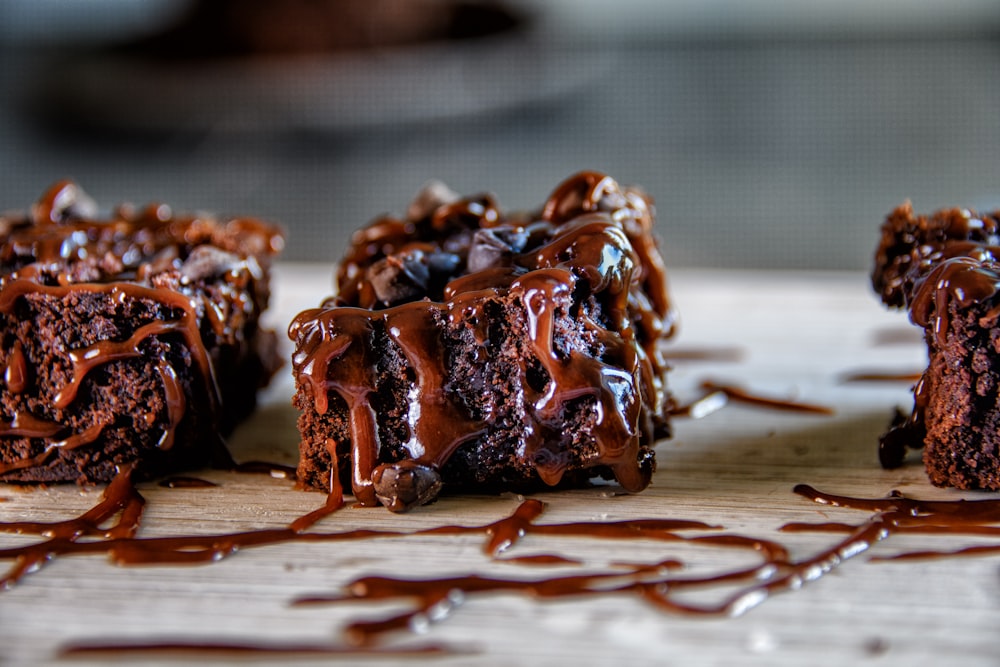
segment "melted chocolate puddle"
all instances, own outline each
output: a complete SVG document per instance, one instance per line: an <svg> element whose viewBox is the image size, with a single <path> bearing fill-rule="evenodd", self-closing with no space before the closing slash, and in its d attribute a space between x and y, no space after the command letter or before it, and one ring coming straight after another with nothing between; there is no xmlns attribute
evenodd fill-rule
<svg viewBox="0 0 1000 667"><path fill-rule="evenodd" d="M684 563L670 557L649 563L614 562L592 571L530 578L469 575L417 579L377 576L363 576L347 583L340 591L294 599L293 606L391 600L409 605L403 612L384 618L354 620L343 629L343 643L317 644L295 642L270 644L254 640L221 643L177 640L131 643L108 640L64 647L61 656L77 656L121 651L134 653L218 655L235 658L245 654L429 656L453 653L453 648L434 644L412 647L385 646L384 641L389 634L418 631L451 615L465 598L495 593L515 593L541 599L634 594L660 610L694 616L740 616L777 593L796 590L895 535L909 533L1000 537L1000 499L973 501L922 501L895 492L884 498L855 498L825 493L806 485L796 485L794 492L815 503L859 510L870 515L860 523L789 523L780 528L783 533L816 532L841 535L828 546L805 558L795 559L779 541L735 534L699 521L656 518L538 524L546 505L537 499L523 500L509 516L483 525L447 525L412 531L354 529L340 532L311 532L312 525L344 506L342 490L335 485L323 506L291 522L288 527L226 534L148 538L137 537L145 501L133 483L131 469L125 468L105 490L99 503L76 518L57 522L13 522L0 524L1 531L42 535L45 539L37 543L0 550L0 557L13 563L0 582L8 588L56 557L103 553L117 565L211 563L243 549L279 543L360 540L417 535L482 534L484 554L501 563L529 566L586 567L585 563L557 554L506 556L523 538L576 537L620 542L635 539L696 544L711 548L738 549L754 553L759 562L746 567L696 576L683 573ZM949 552L931 550L903 552L870 560L933 558L1000 554L1000 544L981 544ZM733 591L719 603L695 604L687 593L722 588ZM250 466L260 471L269 470L269 465Z"/></svg>

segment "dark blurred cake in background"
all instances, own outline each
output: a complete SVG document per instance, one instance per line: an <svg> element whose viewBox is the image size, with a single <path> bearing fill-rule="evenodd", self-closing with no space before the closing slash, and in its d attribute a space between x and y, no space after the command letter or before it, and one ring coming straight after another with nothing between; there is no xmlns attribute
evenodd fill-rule
<svg viewBox="0 0 1000 667"><path fill-rule="evenodd" d="M278 3L265 0L196 0L178 20L158 33L130 43L124 47L127 51L168 58L191 58L263 54L319 53L414 44L422 42L477 38L516 29L524 20L500 4L465 0L294 0Z"/></svg>

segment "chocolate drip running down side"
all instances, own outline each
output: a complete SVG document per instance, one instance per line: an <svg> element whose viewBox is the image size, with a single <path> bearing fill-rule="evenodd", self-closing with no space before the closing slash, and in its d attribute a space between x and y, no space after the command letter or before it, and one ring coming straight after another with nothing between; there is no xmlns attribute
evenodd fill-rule
<svg viewBox="0 0 1000 667"><path fill-rule="evenodd" d="M966 488L1000 489L1000 399L995 372L1000 311L1000 264L997 253L1000 242L1000 212L981 215L967 209L947 209L928 216L916 216L908 203L892 212L883 225L872 278L873 287L889 307L907 307L911 321L924 330L930 364L914 385L914 406L909 415L896 416L878 445L881 465L891 469L903 464L908 449L923 449L923 460L933 484Z"/></svg>
<svg viewBox="0 0 1000 667"><path fill-rule="evenodd" d="M613 477L629 492L647 487L653 470L652 443L668 434L669 397L660 342L674 330L674 316L666 291L662 262L651 235L652 215L649 201L637 190L623 189L605 175L586 171L558 187L537 216L505 218L491 195L461 199L440 185L419 195L405 221L383 217L357 233L338 274L339 295L297 316L288 331L296 346L293 362L303 442L299 478L307 485L326 490L331 474L343 478L363 505L383 504L397 512L431 501L441 488L469 486L482 490L578 484L593 476ZM333 470L331 460L342 461L343 470Z"/></svg>
<svg viewBox="0 0 1000 667"><path fill-rule="evenodd" d="M220 437L252 409L255 392L278 367L274 333L260 329L258 321L269 299L268 268L284 241L278 228L247 218L222 223L205 216L177 216L161 203L138 210L122 205L106 220L97 219L97 207L73 182L58 182L25 214L0 217L0 365L4 370L0 394L0 475L7 481L109 481L118 465L134 465L145 474L229 459Z"/></svg>

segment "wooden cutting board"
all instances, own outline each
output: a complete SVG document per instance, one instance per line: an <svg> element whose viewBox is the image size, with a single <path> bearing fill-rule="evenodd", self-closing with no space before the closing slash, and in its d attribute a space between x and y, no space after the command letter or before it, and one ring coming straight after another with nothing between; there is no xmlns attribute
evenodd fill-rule
<svg viewBox="0 0 1000 667"><path fill-rule="evenodd" d="M671 288L682 317L672 387L681 402L697 397L705 378L738 384L758 394L828 406L834 415L781 411L733 403L701 419L676 419L674 438L657 446L658 470L650 488L637 496L622 495L607 487L537 495L547 506L538 523L663 518L697 520L720 526L721 533L778 540L800 561L822 552L841 538L831 533L778 531L788 521L863 523L870 513L815 504L791 491L799 483L851 496L882 497L894 489L921 499L998 498L1000 494L964 493L930 487L918 462L886 472L877 463L877 439L897 406L909 408L908 382L849 381L849 375L864 371L916 373L926 357L919 335L902 314L883 311L860 273L673 271ZM296 664L437 662L456 665L665 664L938 664L960 660L963 665L1000 665L1000 556L879 562L870 556L1000 542L1000 537L898 535L842 564L824 577L778 595L737 618L668 613L628 593L543 601L514 593L470 596L451 615L419 635L403 633L386 638L388 647L439 645L455 652L446 655L295 656ZM534 578L599 570L619 561L652 563L676 557L691 575L731 571L756 560L747 551L642 540L621 541L529 535L510 550L510 555L562 555L582 561L582 565L527 566L490 560L482 551L483 535L468 534L325 543L284 543L245 550L211 565L119 567L100 555L59 558L0 595L0 664L126 664L228 663L240 657L232 653L131 653L60 657L60 649L71 644L182 641L341 646L344 625L360 618L380 618L405 607L400 602L291 606L300 596L333 594L358 575L445 576L460 574ZM299 491L285 478L198 470L192 474L219 486L193 489L140 485L148 504L140 535L209 534L280 527L322 504L323 495ZM407 531L443 525L484 525L511 514L518 497L450 497L404 516L377 509L347 508L323 520L314 530L332 532L363 527ZM295 463L297 440L288 368L262 397L260 411L230 439L235 458ZM68 486L39 489L0 486L0 521L69 519L96 503L102 490ZM332 288L328 266L279 265L271 321L281 331L299 310L316 305ZM725 592L711 588L693 593L693 604L716 602ZM38 542L37 536L0 535L0 547ZM254 654L256 663L287 663L292 656Z"/></svg>

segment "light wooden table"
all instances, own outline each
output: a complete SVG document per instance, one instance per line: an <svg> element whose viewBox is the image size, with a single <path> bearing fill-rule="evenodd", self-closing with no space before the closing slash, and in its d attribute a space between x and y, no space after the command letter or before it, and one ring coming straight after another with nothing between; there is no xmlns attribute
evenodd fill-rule
<svg viewBox="0 0 1000 667"><path fill-rule="evenodd" d="M865 520L867 513L815 505L791 492L800 481L834 493L880 498L894 488L923 499L994 498L997 494L962 493L930 487L919 464L884 472L877 463L876 442L896 405L908 407L907 383L844 383L843 374L861 370L917 371L926 357L917 332L903 314L883 312L860 273L755 273L676 271L671 286L682 317L677 349L740 350L741 359L678 362L671 381L681 401L695 397L704 378L735 382L760 393L832 406L833 417L731 405L701 420L677 419L674 438L657 446L659 468L649 489L634 497L595 489L539 495L548 505L539 522L606 521L639 517L694 519L724 526L727 532L776 539L790 547L794 558L807 558L838 539L823 533L785 534L776 530L788 521ZM865 553L804 588L777 596L738 618L700 618L666 613L630 596L544 601L509 594L469 598L454 614L421 636L393 638L392 645L443 643L472 651L466 654L433 658L342 658L347 663L430 662L461 665L731 664L750 662L769 665L868 664L1000 665L1000 557L871 563ZM97 556L58 559L0 596L0 665L59 663L58 649L68 643L97 639L120 641L195 640L336 643L345 624L358 618L377 618L400 607L383 603L291 608L290 601L305 594L328 593L361 574L440 575L463 573L532 577L582 568L535 569L492 561L481 553L482 538L469 535L318 544L281 544L247 550L216 564L191 567L118 567ZM167 489L148 482L140 487L148 502L142 536L278 528L322 503L322 495L296 491L287 480L200 470L197 476L220 484L207 489ZM749 562L744 552L640 541L627 542L530 536L515 547L515 554L556 553L584 560L583 571L619 560L652 562L677 556L695 573L729 570ZM509 514L518 504L513 497L458 497L398 517L382 509L344 509L315 527L330 531L361 527L408 530L444 524L485 524ZM230 440L235 457L293 463L296 456L295 414L289 403L292 385L287 369L264 395L259 413ZM72 516L95 503L101 490L65 487L31 490L0 486L0 521L55 520ZM298 310L314 305L330 290L330 267L285 265L278 268L273 321L281 330ZM991 542L988 538L899 536L874 547L875 554ZM117 658L128 665L227 662L234 656L131 654ZM72 664L107 664L114 655L71 659ZM38 537L1 535L0 545L23 544ZM296 664L327 664L333 657L300 657ZM255 662L286 663L286 657L260 656Z"/></svg>

